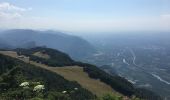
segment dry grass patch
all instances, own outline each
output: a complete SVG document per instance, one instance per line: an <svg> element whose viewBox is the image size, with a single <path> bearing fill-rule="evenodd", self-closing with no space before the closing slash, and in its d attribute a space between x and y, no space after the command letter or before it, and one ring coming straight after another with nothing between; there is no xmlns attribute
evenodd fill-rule
<svg viewBox="0 0 170 100"><path fill-rule="evenodd" d="M16 52L12 51L0 51L0 55L1 54L9 56L16 58L18 56Z"/></svg>
<svg viewBox="0 0 170 100"><path fill-rule="evenodd" d="M115 93L112 88L108 85L104 83L99 80L97 80L90 78L86 72L84 72L82 67L77 66L73 66L59 67L50 67L46 65L37 63L35 62L31 62L31 64L33 64L37 66L39 66L43 68L47 69L56 73L62 76L66 79L71 81L75 81L79 83L83 88L85 88L90 91L94 94L95 94L99 97L103 96L103 95L108 93L111 94L115 94Z"/></svg>
<svg viewBox="0 0 170 100"><path fill-rule="evenodd" d="M94 79L90 78L86 72L84 72L82 67L77 66L73 66L57 67L51 67L43 64L37 63L33 61L30 61L29 63L42 68L49 70L58 74L62 76L66 79L71 81L75 81L79 83L83 88L85 88L90 91L94 94L95 94L99 97L100 97L106 94L113 94L120 95L120 94L114 91L113 90L110 86L99 80ZM0 51L1 55L2 54L16 58L18 56L16 52L10 51Z"/></svg>
<svg viewBox="0 0 170 100"><path fill-rule="evenodd" d="M77 82L83 87L87 89L93 93L100 97L101 96L102 96L107 93L113 93L113 89L108 85L104 83L99 80L96 80L89 77L87 73L84 72L82 67L74 66L70 67L71 66L67 67L63 67L51 68L50 66L50 70L51 70L61 75L65 78L71 81L75 81Z"/></svg>
<svg viewBox="0 0 170 100"><path fill-rule="evenodd" d="M47 54L40 52L35 52L33 55L41 58L48 59L51 57Z"/></svg>

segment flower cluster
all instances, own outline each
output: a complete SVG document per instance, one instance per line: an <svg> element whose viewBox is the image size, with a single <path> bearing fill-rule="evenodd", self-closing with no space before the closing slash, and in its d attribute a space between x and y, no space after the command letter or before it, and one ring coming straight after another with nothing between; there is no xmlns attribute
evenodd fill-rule
<svg viewBox="0 0 170 100"><path fill-rule="evenodd" d="M67 91L62 91L63 94L67 93Z"/></svg>
<svg viewBox="0 0 170 100"><path fill-rule="evenodd" d="M25 87L29 86L29 82L24 82L20 84L21 87Z"/></svg>
<svg viewBox="0 0 170 100"><path fill-rule="evenodd" d="M39 92L45 89L44 85L38 85L34 87L33 91Z"/></svg>
<svg viewBox="0 0 170 100"><path fill-rule="evenodd" d="M29 87L33 89L33 91L38 92L39 92L45 89L44 85L41 85L40 82L29 82L31 83L27 82L24 82L19 85L20 86L26 89L26 88L30 88Z"/></svg>

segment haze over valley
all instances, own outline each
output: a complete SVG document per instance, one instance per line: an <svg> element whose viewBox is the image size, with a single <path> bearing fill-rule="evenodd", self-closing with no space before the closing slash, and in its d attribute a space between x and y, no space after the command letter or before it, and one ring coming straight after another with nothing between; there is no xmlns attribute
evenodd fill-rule
<svg viewBox="0 0 170 100"><path fill-rule="evenodd" d="M137 86L147 88L153 90L158 93L165 95L165 93L167 93L166 95L169 96L169 88L170 82L169 75L169 61L170 57L169 53L170 45L169 43L170 37L168 32L135 32L137 33L131 32L125 33L121 32L121 33L117 34L119 33L104 35L92 36L88 38L90 35L83 37L85 38L92 43L98 48L98 52L92 56L88 57L89 58L81 59L89 63L92 63L102 67L102 70L106 68L102 66L107 66L106 70L110 72L110 73L115 72L121 76L122 76L129 80L129 81Z"/></svg>
<svg viewBox="0 0 170 100"><path fill-rule="evenodd" d="M0 0L0 100L170 100L170 17L170 0L48 0L44 1L40 0Z"/></svg>

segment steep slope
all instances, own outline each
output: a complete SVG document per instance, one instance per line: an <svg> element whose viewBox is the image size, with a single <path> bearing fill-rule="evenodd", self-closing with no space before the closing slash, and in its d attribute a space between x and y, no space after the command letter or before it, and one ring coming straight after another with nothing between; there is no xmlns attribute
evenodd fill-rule
<svg viewBox="0 0 170 100"><path fill-rule="evenodd" d="M15 49L16 53L17 51L19 55L24 55L29 56L31 60L38 62L40 62L47 65L52 66L65 66L74 65L74 62L68 55L57 50L51 49L50 48L36 47L37 48L25 49ZM49 59L43 58L47 56L48 58ZM43 55L47 55L46 56L45 56Z"/></svg>
<svg viewBox="0 0 170 100"><path fill-rule="evenodd" d="M86 72L84 72L83 68L78 66L70 66L56 67L58 66L54 67L48 66L44 64L35 62L36 61L29 61L29 63L38 67L49 70L50 71L54 72L62 76L66 79L71 81L75 81L79 83L83 88L85 88L90 91L94 94L98 96L98 97L102 97L104 95L108 93L111 94L117 94L118 96L118 93L113 90L110 86L104 83L99 80L94 79L90 78ZM17 53L13 51L0 51L0 54L3 54L11 57L16 58L18 57ZM21 60L25 61L22 57L22 59L18 58ZM28 63L27 61L26 63Z"/></svg>
<svg viewBox="0 0 170 100"><path fill-rule="evenodd" d="M141 88L136 88L129 82L125 79L116 75L112 76L103 71L96 67L96 66L84 63L78 62L73 61L73 65L78 66L83 68L83 71L87 73L89 77L94 79L99 80L104 83L108 85L118 92L124 95L130 96L135 95L138 97L149 100L161 100L161 98L159 96L152 92ZM45 63L41 60L44 59L42 60L47 61L50 59L39 57L35 58L37 59L33 59L32 58L32 56L30 56L30 60L31 58L33 61L34 62L37 64L44 65ZM35 53L31 51L35 49L29 49L25 51L23 48L22 50L18 51L16 51L20 54L24 54L24 52L29 51L30 54L28 55L27 56L32 55L34 54ZM44 50L42 51L46 52L46 50L50 50L49 51L52 49L44 48L40 48L43 50L39 50L41 51ZM54 66L51 67L56 67L58 62L56 61L54 65ZM45 65L48 70L48 66L50 66L50 64L46 63L48 65ZM52 56L48 55L50 58L54 58ZM62 66L68 66L63 64ZM50 68L50 70L52 69L54 68ZM47 54L49 54L50 53L45 53ZM40 63L37 63L35 62L39 62ZM60 75L62 75L61 72ZM62 57L61 55L60 57ZM70 59L69 57L68 59ZM32 61L30 62L32 63ZM53 71L55 71L54 69ZM56 52L57 54L57 51ZM55 56L55 53L54 54ZM64 74L63 75L64 77Z"/></svg>
<svg viewBox="0 0 170 100"><path fill-rule="evenodd" d="M74 36L65 34L60 32L52 31L42 31L28 30L20 29L16 29L14 30L10 30L2 32L1 33L0 38L1 38L7 41L7 42L15 47L21 47L25 44L32 42L35 42L36 44L36 46L46 46L50 48L56 49L64 52L70 55L71 57L76 58L80 58L84 56L87 56L95 52L95 48L89 43L83 39L79 37ZM32 47L34 46L33 44Z"/></svg>
<svg viewBox="0 0 170 100"><path fill-rule="evenodd" d="M88 91L84 89L78 84L76 82L72 82L64 79L64 78L57 74L52 72L35 66L30 64L25 63L19 60L5 56L4 56L0 54L0 98L3 100L9 100L16 99L23 100L27 99L28 100L37 98L39 100L65 100L89 100L97 98L94 95ZM44 85L45 89L46 90L36 91L34 86L38 86L40 84ZM23 82L28 82L30 83L26 86L22 87L21 83L25 83ZM66 93L64 92L62 91L66 91Z"/></svg>
<svg viewBox="0 0 170 100"><path fill-rule="evenodd" d="M34 62L29 62L32 64L40 67L51 71L56 73L62 76L66 79L71 81L75 81L79 83L82 87L88 90L94 94L98 97L101 97L106 94L110 94L122 96L120 94L113 90L110 86L105 83L100 81L101 80L95 80L97 79L90 78L86 72L84 72L83 68L78 66L71 66L57 67L53 67L49 66Z"/></svg>

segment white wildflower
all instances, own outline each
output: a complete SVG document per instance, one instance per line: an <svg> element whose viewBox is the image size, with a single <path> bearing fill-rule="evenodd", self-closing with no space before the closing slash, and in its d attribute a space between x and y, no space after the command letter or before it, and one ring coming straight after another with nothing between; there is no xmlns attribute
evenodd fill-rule
<svg viewBox="0 0 170 100"><path fill-rule="evenodd" d="M74 88L74 90L78 90L78 88Z"/></svg>
<svg viewBox="0 0 170 100"><path fill-rule="evenodd" d="M62 91L63 94L67 93L67 91Z"/></svg>
<svg viewBox="0 0 170 100"><path fill-rule="evenodd" d="M34 87L33 91L38 91L38 92L45 89L44 85L38 85Z"/></svg>
<svg viewBox="0 0 170 100"><path fill-rule="evenodd" d="M29 82L24 82L19 85L22 87L24 87L29 86Z"/></svg>

